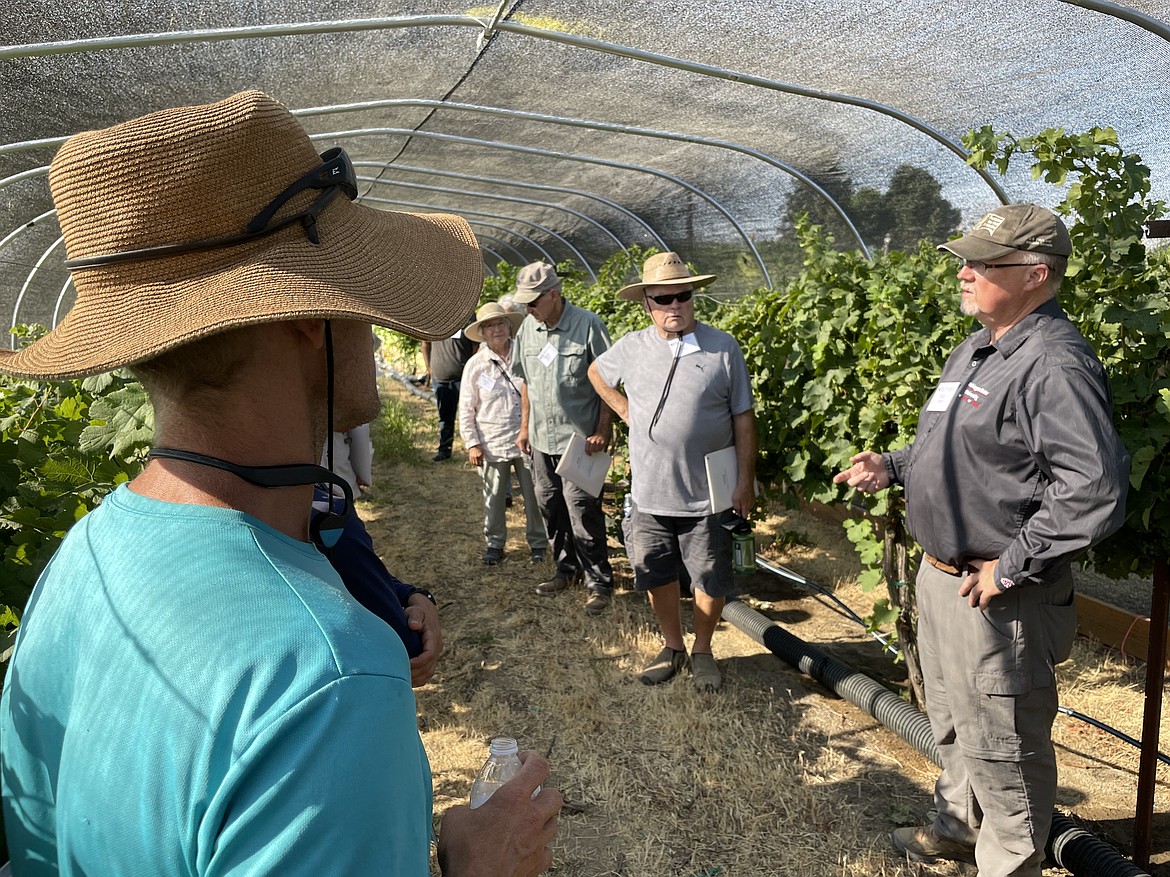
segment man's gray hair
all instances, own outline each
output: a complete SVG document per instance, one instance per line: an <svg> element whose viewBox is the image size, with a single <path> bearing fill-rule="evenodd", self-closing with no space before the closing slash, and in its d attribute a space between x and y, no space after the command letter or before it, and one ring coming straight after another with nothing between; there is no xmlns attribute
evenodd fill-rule
<svg viewBox="0 0 1170 877"><path fill-rule="evenodd" d="M1049 268L1048 283L1054 297L1058 292L1066 272L1068 261L1068 257L1047 253L1019 250L1020 262L1024 264L1044 264Z"/></svg>

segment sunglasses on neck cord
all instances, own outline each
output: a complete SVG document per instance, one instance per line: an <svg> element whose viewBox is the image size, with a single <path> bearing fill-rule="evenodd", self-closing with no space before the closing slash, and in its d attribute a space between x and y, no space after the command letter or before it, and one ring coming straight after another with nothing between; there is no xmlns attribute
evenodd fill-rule
<svg viewBox="0 0 1170 877"><path fill-rule="evenodd" d="M291 184L255 216L241 234L144 248L67 260L63 263L70 271L106 265L168 257L185 253L234 246L267 236L297 223L302 225L308 239L316 246L320 243L316 227L317 218L340 191L351 201L358 196L356 173L348 156L343 148L334 148L321 155L322 163ZM321 194L305 209L274 222L274 218L279 209L294 196L308 189L322 190Z"/></svg>

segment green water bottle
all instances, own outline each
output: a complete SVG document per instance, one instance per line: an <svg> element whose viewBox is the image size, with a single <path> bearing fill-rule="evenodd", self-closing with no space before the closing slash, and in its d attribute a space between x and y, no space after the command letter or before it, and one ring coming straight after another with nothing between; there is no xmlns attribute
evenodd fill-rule
<svg viewBox="0 0 1170 877"><path fill-rule="evenodd" d="M744 575L753 574L755 570L755 543L754 536L750 522L738 515L733 513L730 519L722 525L731 533L733 572Z"/></svg>

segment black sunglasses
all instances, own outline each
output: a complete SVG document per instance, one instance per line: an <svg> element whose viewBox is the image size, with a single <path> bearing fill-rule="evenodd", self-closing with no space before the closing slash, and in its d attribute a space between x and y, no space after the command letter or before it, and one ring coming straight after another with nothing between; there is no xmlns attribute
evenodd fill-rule
<svg viewBox="0 0 1170 877"><path fill-rule="evenodd" d="M186 253L241 244L272 234L298 222L302 224L310 241L316 246L320 243L316 228L317 218L341 190L351 201L358 195L356 175L352 164L344 149L338 147L321 154L322 164L292 183L249 222L242 234L139 249L66 260L65 267L74 270L133 261L142 261ZM309 188L325 190L307 208L269 225L278 210L294 196Z"/></svg>
<svg viewBox="0 0 1170 877"><path fill-rule="evenodd" d="M665 306L673 303L677 300L678 302L683 303L690 301L694 293L693 289L677 293L660 295L657 296L646 295L647 298L659 305Z"/></svg>
<svg viewBox="0 0 1170 877"><path fill-rule="evenodd" d="M525 307L529 309L534 309L543 297L548 294L549 290L545 290L539 294L536 298L529 302L525 303Z"/></svg>

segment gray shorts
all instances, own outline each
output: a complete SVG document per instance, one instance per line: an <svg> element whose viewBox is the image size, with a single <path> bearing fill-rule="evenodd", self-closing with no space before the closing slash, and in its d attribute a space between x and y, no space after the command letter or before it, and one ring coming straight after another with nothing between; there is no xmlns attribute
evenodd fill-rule
<svg viewBox="0 0 1170 877"><path fill-rule="evenodd" d="M635 586L637 591L648 591L679 580L689 574L692 589L699 588L711 597L724 597L738 593L732 568L732 540L730 532L720 525L728 518L728 513L695 517L662 516L643 513L635 507L632 513L630 559L635 571Z"/></svg>

